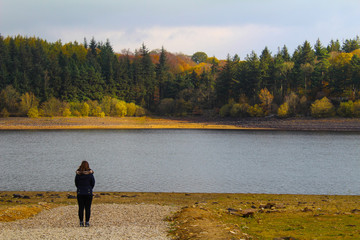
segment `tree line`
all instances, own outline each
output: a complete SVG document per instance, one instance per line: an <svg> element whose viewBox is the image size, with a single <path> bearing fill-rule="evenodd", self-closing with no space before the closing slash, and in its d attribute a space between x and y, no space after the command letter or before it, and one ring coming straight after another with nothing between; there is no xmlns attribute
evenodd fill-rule
<svg viewBox="0 0 360 240"><path fill-rule="evenodd" d="M97 42L93 37L88 43L85 38L83 43L73 42L64 44L60 41L51 43L39 38L18 36L6 38L0 35L0 110L6 115L27 115L21 107L24 96L32 96L39 113L46 115L44 107L49 101L56 106L55 100L61 102L57 107L64 112L55 115L69 115L63 111L69 109L71 115L80 115L80 105L92 107L108 116L115 113L102 109L107 99L115 99L113 106L119 101L138 106L139 114L145 109L154 114L183 116L188 115L215 115L240 117L255 116L264 116L274 114L282 117L304 115L316 115L313 106L317 101L329 102L332 106L330 116L336 113L346 116L356 116L357 102L359 98L360 72L360 42L359 37L341 42L332 40L326 47L318 39L313 46L307 41L299 45L291 55L285 45L273 55L266 46L259 56L253 51L242 60L238 55L228 56L226 60L219 60L215 57L208 57L206 53L198 52L191 56L170 53L163 49L150 51L144 44L133 53L128 50L116 54L109 41ZM352 113L343 114L347 111Z"/></svg>

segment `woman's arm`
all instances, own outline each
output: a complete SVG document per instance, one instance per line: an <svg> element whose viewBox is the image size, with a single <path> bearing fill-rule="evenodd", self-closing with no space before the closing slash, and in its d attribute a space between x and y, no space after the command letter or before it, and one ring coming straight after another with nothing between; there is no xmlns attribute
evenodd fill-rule
<svg viewBox="0 0 360 240"><path fill-rule="evenodd" d="M90 183L92 188L94 188L95 184L95 179L93 175L91 173L91 182Z"/></svg>

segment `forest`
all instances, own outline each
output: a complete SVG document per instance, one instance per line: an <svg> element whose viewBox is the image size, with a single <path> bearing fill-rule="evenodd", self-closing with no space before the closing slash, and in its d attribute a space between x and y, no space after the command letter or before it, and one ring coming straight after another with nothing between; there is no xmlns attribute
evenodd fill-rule
<svg viewBox="0 0 360 240"><path fill-rule="evenodd" d="M6 37L0 35L0 117L17 116L39 117L44 116L142 116L146 114L173 116L192 116L197 115L207 117L219 116L224 117L263 117L267 116L288 117L306 116L321 117L329 117L337 115L344 117L360 117L360 40L358 36L353 39L346 39L341 44L339 40L331 40L327 46L323 45L319 39L312 45L307 41L300 44L291 55L285 45L272 54L266 46L259 55L253 51L242 59L236 54L221 61L214 56L210 57L204 52L197 52L190 56L179 53L170 53L163 48L150 51L144 44L134 51L123 50L119 53L114 51L109 40L105 42L97 42L93 37L89 42L85 38L83 43L71 42L63 44L60 40L52 43L39 38L22 36Z"/></svg>

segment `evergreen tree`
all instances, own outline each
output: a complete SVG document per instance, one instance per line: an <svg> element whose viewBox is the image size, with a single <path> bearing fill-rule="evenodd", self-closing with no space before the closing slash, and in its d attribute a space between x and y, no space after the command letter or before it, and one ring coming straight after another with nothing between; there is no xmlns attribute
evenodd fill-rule
<svg viewBox="0 0 360 240"><path fill-rule="evenodd" d="M286 62L290 61L291 59L289 52L288 54L288 50L286 46L287 45L284 45L281 51L281 53L282 59Z"/></svg>
<svg viewBox="0 0 360 240"><path fill-rule="evenodd" d="M226 64L223 69L220 73L216 83L216 88L217 102L218 106L221 106L227 103L228 103L229 99L230 92L231 82L233 78L232 66L232 62L230 58L230 55L228 54L226 62Z"/></svg>
<svg viewBox="0 0 360 240"><path fill-rule="evenodd" d="M273 75L272 77L273 71L273 60L270 52L266 46L265 48L260 56L260 66L259 64L261 74L260 79L258 83L258 87L259 89L266 88L271 88L269 87L273 86Z"/></svg>
<svg viewBox="0 0 360 240"><path fill-rule="evenodd" d="M8 82L9 75L7 67L9 63L9 58L7 45L5 44L3 36L2 37L0 33L0 89L3 89L8 84L7 80Z"/></svg>
<svg viewBox="0 0 360 240"><path fill-rule="evenodd" d="M155 68L157 81L159 85L158 84L160 98L164 98L165 94L165 85L167 80L169 76L168 72L169 68L167 61L166 50L162 47L159 58L159 62L160 63L156 64L156 70Z"/></svg>
<svg viewBox="0 0 360 240"><path fill-rule="evenodd" d="M326 48L321 44L320 39L317 39L315 46L314 44L315 55L319 61L320 60L321 60L328 57L328 52Z"/></svg>
<svg viewBox="0 0 360 240"><path fill-rule="evenodd" d="M360 48L360 39L358 35L355 39L346 39L344 42L342 47L342 51L347 52L345 53L349 53L355 50Z"/></svg>
<svg viewBox="0 0 360 240"><path fill-rule="evenodd" d="M333 41L335 40L331 40L328 46L327 45L327 50L329 53L332 52L339 52L340 50L340 44L339 40Z"/></svg>
<svg viewBox="0 0 360 240"><path fill-rule="evenodd" d="M243 92L249 99L252 98L254 102L256 98L256 93L259 89L260 90L258 87L261 74L260 67L260 63L259 59L257 55L253 50L252 53L246 57L246 61L242 66L241 72L240 75L240 85Z"/></svg>

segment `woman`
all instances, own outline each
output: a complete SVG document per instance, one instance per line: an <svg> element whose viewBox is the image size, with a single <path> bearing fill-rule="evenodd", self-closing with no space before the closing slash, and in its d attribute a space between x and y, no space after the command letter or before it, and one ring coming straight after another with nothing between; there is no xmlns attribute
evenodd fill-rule
<svg viewBox="0 0 360 240"><path fill-rule="evenodd" d="M93 175L94 171L90 169L89 164L87 161L83 161L79 167L76 172L75 183L75 184L77 188L77 197L79 208L79 212L78 212L80 223L80 227L84 227L84 208L85 210L85 227L90 227L89 222L91 211L91 206L93 195L93 194L92 190L95 184L95 179Z"/></svg>

